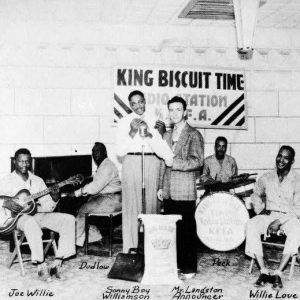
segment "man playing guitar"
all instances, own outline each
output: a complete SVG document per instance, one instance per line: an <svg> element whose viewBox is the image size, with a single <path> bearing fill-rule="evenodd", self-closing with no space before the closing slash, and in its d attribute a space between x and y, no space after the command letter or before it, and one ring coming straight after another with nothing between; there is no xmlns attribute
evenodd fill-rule
<svg viewBox="0 0 300 300"><path fill-rule="evenodd" d="M17 228L23 231L29 244L31 251L31 261L37 264L38 274L38 278L44 281L51 281L51 277L59 279L63 279L61 272L61 264L64 259L75 254L75 219L72 215L61 213L52 213L59 199L59 188L54 189L49 193L52 195L46 195L38 199L37 211L38 213L32 216L25 214L20 217L17 222ZM24 208L15 201L11 197L15 196L20 190L24 189L28 190L31 194L39 192L47 188L42 178L39 177L30 172L31 166L31 154L28 149L22 148L16 151L14 158L14 162L15 170L0 181L0 195L5 195L10 197L1 197L5 200L0 200L0 207L6 208L14 213L18 213ZM42 237L42 228L47 228L59 233L59 239L57 256L53 264L48 268L44 260Z"/></svg>

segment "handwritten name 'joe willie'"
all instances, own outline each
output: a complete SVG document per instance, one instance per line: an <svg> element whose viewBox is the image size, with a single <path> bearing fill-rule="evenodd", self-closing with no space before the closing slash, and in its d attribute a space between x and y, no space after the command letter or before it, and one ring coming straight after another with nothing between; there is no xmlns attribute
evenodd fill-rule
<svg viewBox="0 0 300 300"><path fill-rule="evenodd" d="M8 294L9 297L21 296L22 297L53 297L54 295L54 294L51 290L47 289L37 289L31 290L27 289L26 292L18 289L10 289L9 293Z"/></svg>

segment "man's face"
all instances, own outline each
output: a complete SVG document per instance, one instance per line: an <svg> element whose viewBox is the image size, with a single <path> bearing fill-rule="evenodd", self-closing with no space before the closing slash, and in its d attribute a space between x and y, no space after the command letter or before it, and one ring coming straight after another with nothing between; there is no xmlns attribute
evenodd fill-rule
<svg viewBox="0 0 300 300"><path fill-rule="evenodd" d="M185 114L186 116L186 111L184 111L183 104L179 102L174 102L169 105L169 115L172 122L174 122L174 124L177 124L184 120Z"/></svg>
<svg viewBox="0 0 300 300"><path fill-rule="evenodd" d="M219 159L223 159L225 155L227 148L227 143L224 141L216 141L215 145L215 149L216 157Z"/></svg>
<svg viewBox="0 0 300 300"><path fill-rule="evenodd" d="M93 148L92 151L92 156L96 164L97 164L98 166L101 161L101 153L99 149L97 149Z"/></svg>
<svg viewBox="0 0 300 300"><path fill-rule="evenodd" d="M142 115L145 111L145 100L142 96L138 95L135 95L131 97L129 101L130 106L135 113L139 115Z"/></svg>
<svg viewBox="0 0 300 300"><path fill-rule="evenodd" d="M292 158L292 156L289 150L285 149L281 149L283 150L280 150L276 158L276 167L279 172L289 171L294 161Z"/></svg>
<svg viewBox="0 0 300 300"><path fill-rule="evenodd" d="M23 174L27 174L28 172L31 168L31 156L27 154L19 154L15 160L15 169L17 173Z"/></svg>

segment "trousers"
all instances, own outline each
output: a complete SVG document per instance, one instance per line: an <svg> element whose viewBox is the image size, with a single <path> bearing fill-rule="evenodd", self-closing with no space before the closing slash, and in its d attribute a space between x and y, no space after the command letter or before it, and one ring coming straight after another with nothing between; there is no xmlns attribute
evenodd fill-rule
<svg viewBox="0 0 300 300"><path fill-rule="evenodd" d="M28 215L24 215L18 220L17 224L17 228L24 232L30 248L31 252L31 260L40 262L44 261L43 247L42 238L42 228L46 228L54 231L59 234L57 257L62 258L66 258L71 256L76 253L75 246L75 220L74 216L68 214L60 213L54 213L38 213L33 216Z"/></svg>
<svg viewBox="0 0 300 300"><path fill-rule="evenodd" d="M123 201L122 218L123 244L123 252L127 253L130 248L136 248L138 243L138 216L142 211L142 155L126 155L123 162L122 171L122 203ZM145 156L145 199L145 213L150 214L156 214L158 211L158 205L157 194L159 179L159 172L160 160L154 155Z"/></svg>
<svg viewBox="0 0 300 300"><path fill-rule="evenodd" d="M85 215L88 213L110 213L120 211L122 210L121 194L101 194L99 195L91 196L86 203L81 206L79 210L78 214L76 218L76 245L82 247L85 241ZM89 232L89 242L101 241L102 235L97 227L91 224Z"/></svg>
<svg viewBox="0 0 300 300"><path fill-rule="evenodd" d="M182 215L182 220L177 222L177 261L178 267L182 272L186 274L191 273L197 273L197 241L196 228L195 215L196 201L177 201L169 199L165 199L164 202L164 208L165 214L175 214Z"/></svg>
<svg viewBox="0 0 300 300"><path fill-rule="evenodd" d="M269 215L258 215L249 220L246 225L246 241L245 252L249 257L255 258L255 256L263 257L263 250L261 240L261 235L265 234L270 223L279 218L284 214L277 212L273 212ZM300 221L296 217L289 220L282 225L281 224L281 228L284 232L286 236L285 246L284 247L283 254L287 254L292 255L298 253L299 242L300 236Z"/></svg>

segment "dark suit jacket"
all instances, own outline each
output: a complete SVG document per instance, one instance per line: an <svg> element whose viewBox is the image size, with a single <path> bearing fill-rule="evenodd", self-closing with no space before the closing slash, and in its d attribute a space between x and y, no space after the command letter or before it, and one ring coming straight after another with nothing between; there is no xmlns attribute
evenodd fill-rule
<svg viewBox="0 0 300 300"><path fill-rule="evenodd" d="M174 200L196 200L197 196L196 191L196 171L198 171L203 164L204 158L204 145L203 138L200 132L186 123L181 133L174 150L174 158L172 167L166 167L165 163L161 161L160 172L160 187L163 191L163 198L166 199L170 198ZM172 149L172 135L173 129L165 133L164 138Z"/></svg>

